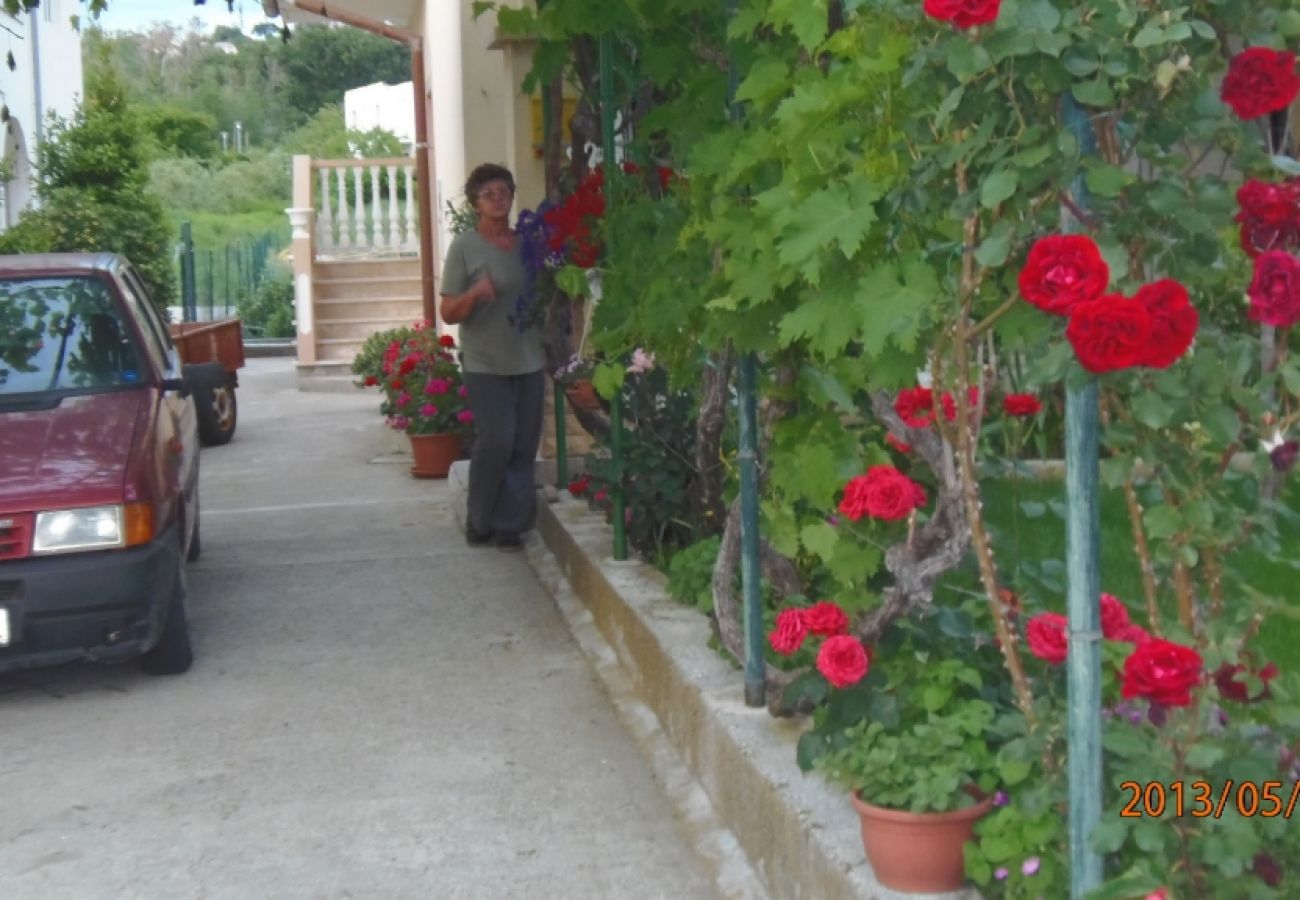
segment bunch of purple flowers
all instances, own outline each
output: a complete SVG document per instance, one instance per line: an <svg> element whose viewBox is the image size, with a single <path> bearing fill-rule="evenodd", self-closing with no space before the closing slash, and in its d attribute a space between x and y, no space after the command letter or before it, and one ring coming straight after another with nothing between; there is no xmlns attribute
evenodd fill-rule
<svg viewBox="0 0 1300 900"><path fill-rule="evenodd" d="M545 310L541 295L540 284L544 274L554 271L563 265L563 256L550 250L548 244L552 232L545 219L545 214L551 205L544 200L535 210L522 210L518 216L515 229L520 241L520 251L525 271L525 288L516 302L514 311L508 319L520 332L540 324L545 318Z"/></svg>

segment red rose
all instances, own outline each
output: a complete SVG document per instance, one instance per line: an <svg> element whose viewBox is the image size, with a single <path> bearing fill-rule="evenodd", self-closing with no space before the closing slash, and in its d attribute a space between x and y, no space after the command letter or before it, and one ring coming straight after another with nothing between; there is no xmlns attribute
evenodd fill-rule
<svg viewBox="0 0 1300 900"><path fill-rule="evenodd" d="M1199 323L1198 313L1191 304L1186 289L1179 283L1171 279L1162 279L1139 289L1134 299L1146 309L1151 321L1151 336L1139 365L1161 369L1167 368L1180 358L1190 346L1196 334Z"/></svg>
<svg viewBox="0 0 1300 900"><path fill-rule="evenodd" d="M864 515L887 521L895 521L905 518L916 508L926 503L925 491L911 479L892 466L872 466L865 475L853 478L846 486L844 495L838 510L853 521L859 521Z"/></svg>
<svg viewBox="0 0 1300 900"><path fill-rule="evenodd" d="M1034 416L1040 413L1043 408L1041 403L1034 394L1010 394L1003 397L1003 408L1005 413L1012 416Z"/></svg>
<svg viewBox="0 0 1300 900"><path fill-rule="evenodd" d="M443 347L452 348L456 346L455 339L450 335L443 334L439 339L439 344Z"/></svg>
<svg viewBox="0 0 1300 900"><path fill-rule="evenodd" d="M574 496L579 496L585 493L588 489L590 482L588 478L584 477L571 481L568 486L569 493Z"/></svg>
<svg viewBox="0 0 1300 900"><path fill-rule="evenodd" d="M778 614L774 630L769 635L769 642L775 651L782 655L790 655L799 650L809 630L804 615L804 611L796 608L787 608Z"/></svg>
<svg viewBox="0 0 1300 900"><path fill-rule="evenodd" d="M828 638L822 645L817 656L816 664L819 671L835 687L844 688L856 683L866 675L870 664L870 659L866 650L857 638L845 634Z"/></svg>
<svg viewBox="0 0 1300 900"><path fill-rule="evenodd" d="M1072 310L1066 334L1081 365L1087 370L1096 374L1128 368L1140 364L1147 352L1152 330L1151 318L1143 305L1120 294L1108 294L1094 300L1077 304Z"/></svg>
<svg viewBox="0 0 1300 900"><path fill-rule="evenodd" d="M1100 614L1101 626L1104 637L1109 640L1120 640L1120 635L1132 625L1127 608L1120 600L1112 595L1103 593L1100 598Z"/></svg>
<svg viewBox="0 0 1300 900"><path fill-rule="evenodd" d="M1258 118L1272 112L1287 109L1300 91L1300 80L1295 71L1296 57L1294 53L1278 51L1263 47L1251 47L1240 52L1231 60L1221 88L1221 98L1241 119L1248 120Z"/></svg>
<svg viewBox="0 0 1300 900"><path fill-rule="evenodd" d="M887 433L885 439L888 444L900 453L906 454L912 452L912 446L898 439L891 433Z"/></svg>
<svg viewBox="0 0 1300 900"><path fill-rule="evenodd" d="M1066 661L1068 650L1066 617L1056 613L1042 613L1029 620L1026 630L1026 640L1030 650L1036 657L1052 664L1061 664Z"/></svg>
<svg viewBox="0 0 1300 900"><path fill-rule="evenodd" d="M1143 628L1135 624L1129 624L1118 632L1112 639L1118 642L1124 642L1136 644L1141 644L1151 639L1151 635Z"/></svg>
<svg viewBox="0 0 1300 900"><path fill-rule="evenodd" d="M1186 706L1191 704L1191 689L1202 683L1203 659L1194 649L1159 638L1153 638L1147 642L1138 644L1125 662L1122 693L1124 698L1146 697L1164 706Z"/></svg>
<svg viewBox="0 0 1300 900"><path fill-rule="evenodd" d="M933 393L929 388L915 387L900 391L894 405L895 410L902 420L910 427L919 429L928 427L934 420L934 410Z"/></svg>
<svg viewBox="0 0 1300 900"><path fill-rule="evenodd" d="M994 22L999 15L1001 0L925 0L923 9L926 14L937 20L950 22L957 27L965 29L974 26Z"/></svg>
<svg viewBox="0 0 1300 900"><path fill-rule="evenodd" d="M374 386L378 384L378 379L375 375L370 375L365 378L365 382L364 382L366 386Z"/></svg>
<svg viewBox="0 0 1300 900"><path fill-rule="evenodd" d="M941 398L941 404L946 420L951 421L955 420L956 416L956 407L954 397L949 393L944 393ZM971 408L975 408L978 404L978 388L971 387L968 394ZM937 417L937 411L934 415Z"/></svg>
<svg viewBox="0 0 1300 900"><path fill-rule="evenodd" d="M1240 240L1243 249L1251 258L1269 250L1293 248L1300 244L1300 180L1294 179L1280 183L1267 183L1252 179L1244 183L1236 194L1240 212L1233 219L1240 223Z"/></svg>
<svg viewBox="0 0 1300 900"><path fill-rule="evenodd" d="M1280 327L1289 327L1300 321L1300 261L1287 252L1273 250L1261 254L1255 259L1254 276L1247 292L1250 299L1249 318L1253 321Z"/></svg>
<svg viewBox="0 0 1300 900"><path fill-rule="evenodd" d="M821 601L803 611L803 621L811 633L823 636L831 636L847 632L849 620L845 612L835 603L826 601Z"/></svg>
<svg viewBox="0 0 1300 900"><path fill-rule="evenodd" d="M1038 240L1030 250L1026 263L1018 276L1019 289L1023 298L1043 311L1057 315L1068 316L1075 305L1096 299L1106 291L1111 273L1094 240L1082 235L1053 235Z"/></svg>
<svg viewBox="0 0 1300 900"><path fill-rule="evenodd" d="M1243 703L1251 703L1268 698L1271 694L1267 683L1277 676L1278 670L1275 664L1271 663L1253 674L1263 683L1263 689L1257 694L1251 697L1246 683L1238 678L1249 673L1244 664L1232 664L1225 662L1216 671L1213 677L1220 693L1224 698Z"/></svg>

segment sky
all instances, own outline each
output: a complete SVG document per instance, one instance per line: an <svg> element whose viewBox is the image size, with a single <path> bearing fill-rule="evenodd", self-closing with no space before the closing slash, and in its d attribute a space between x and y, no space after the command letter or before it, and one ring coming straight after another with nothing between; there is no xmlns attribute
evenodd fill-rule
<svg viewBox="0 0 1300 900"><path fill-rule="evenodd" d="M259 0L235 0L235 13L228 12L226 0L208 0L204 6L194 6L192 0L109 0L108 8L99 18L99 25L106 31L145 31L156 22L165 21L187 30L192 19L200 19L202 31L209 32L218 26L240 26L240 8L243 12L243 27L246 32L266 19Z"/></svg>

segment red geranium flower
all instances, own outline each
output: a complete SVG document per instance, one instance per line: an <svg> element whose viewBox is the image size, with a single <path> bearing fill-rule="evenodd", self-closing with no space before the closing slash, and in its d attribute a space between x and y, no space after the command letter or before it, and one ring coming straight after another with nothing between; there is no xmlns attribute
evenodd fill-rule
<svg viewBox="0 0 1300 900"><path fill-rule="evenodd" d="M1186 289L1178 282L1171 279L1162 279L1139 289L1134 299L1146 309L1151 321L1151 335L1139 365L1162 369L1171 365L1184 354L1194 340L1199 324L1199 315L1191 303Z"/></svg>
<svg viewBox="0 0 1300 900"><path fill-rule="evenodd" d="M1024 299L1046 312L1057 315L1069 315L1075 305L1099 298L1108 287L1110 271L1093 239L1080 235L1052 235L1038 240L1030 250L1026 263L1018 278L1019 290Z"/></svg>
<svg viewBox="0 0 1300 900"><path fill-rule="evenodd" d="M1255 259L1254 276L1247 292L1250 299L1249 318L1253 321L1278 327L1289 327L1300 321L1300 261L1290 254L1282 251L1273 250L1261 254Z"/></svg>
<svg viewBox="0 0 1300 900"><path fill-rule="evenodd" d="M374 386L378 384L378 379L375 375L371 375L366 377L364 382L366 386Z"/></svg>
<svg viewBox="0 0 1300 900"><path fill-rule="evenodd" d="M804 617L804 611L796 608L787 608L778 614L774 630L769 635L769 642L775 651L782 655L790 655L799 650L809 630L808 626Z"/></svg>
<svg viewBox="0 0 1300 900"><path fill-rule="evenodd" d="M581 496L588 490L590 483L590 479L585 476L572 480L568 485L568 490L571 495L575 496Z"/></svg>
<svg viewBox="0 0 1300 900"><path fill-rule="evenodd" d="M439 344L443 347L452 348L456 346L455 339L450 335L444 334L439 337Z"/></svg>
<svg viewBox="0 0 1300 900"><path fill-rule="evenodd" d="M935 19L950 22L957 27L964 29L995 21L999 14L1001 0L925 0L923 8L926 14Z"/></svg>
<svg viewBox="0 0 1300 900"><path fill-rule="evenodd" d="M835 603L827 601L821 601L803 611L803 620L811 633L823 636L831 636L844 633L848 630L849 620L847 614Z"/></svg>
<svg viewBox="0 0 1300 900"><path fill-rule="evenodd" d="M1042 613L1029 620L1026 629L1026 640L1032 654L1038 658L1055 665L1063 664L1067 658L1068 646L1066 633L1067 621L1065 616L1055 613Z"/></svg>
<svg viewBox="0 0 1300 900"><path fill-rule="evenodd" d="M404 387L404 382L400 379L393 379L390 383L390 387L394 390L402 390Z"/></svg>
<svg viewBox="0 0 1300 900"><path fill-rule="evenodd" d="M1300 91L1300 78L1295 73L1296 54L1263 47L1250 47L1237 54L1231 61L1221 88L1221 98L1241 119L1248 120L1258 118L1272 112L1287 109Z"/></svg>
<svg viewBox="0 0 1300 900"><path fill-rule="evenodd" d="M852 478L846 486L844 495L838 510L853 521L859 521L864 515L887 521L895 521L905 518L916 508L925 505L926 497L921 486L892 466L871 466L865 475Z"/></svg>
<svg viewBox="0 0 1300 900"><path fill-rule="evenodd" d="M1203 677L1203 660L1194 649L1159 638L1153 638L1146 642L1138 644L1125 662L1122 693L1124 698L1146 697L1164 706L1186 706L1191 704L1191 689L1200 684Z"/></svg>
<svg viewBox="0 0 1300 900"><path fill-rule="evenodd" d="M868 672L870 659L866 649L857 638L845 634L828 638L822 645L817 656L816 664L819 671L836 688L845 688L860 681Z"/></svg>
<svg viewBox="0 0 1300 900"><path fill-rule="evenodd" d="M1077 304L1072 310L1066 334L1081 365L1089 371L1097 374L1127 368L1141 364L1147 352L1152 330L1151 317L1142 304L1119 294L1109 294L1094 300Z"/></svg>
<svg viewBox="0 0 1300 900"><path fill-rule="evenodd" d="M1011 394L1003 396L1003 408L1005 413L1012 416L1020 416L1027 417L1039 414L1043 408L1038 398L1032 394Z"/></svg>

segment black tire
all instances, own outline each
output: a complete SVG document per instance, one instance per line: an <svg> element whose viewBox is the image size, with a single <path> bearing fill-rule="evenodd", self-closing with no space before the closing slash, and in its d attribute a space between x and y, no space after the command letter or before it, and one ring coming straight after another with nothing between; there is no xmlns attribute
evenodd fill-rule
<svg viewBox="0 0 1300 900"><path fill-rule="evenodd" d="M196 495L193 509L194 521L191 539L185 558L187 562L193 562L199 560L201 553L201 522L200 507L198 498Z"/></svg>
<svg viewBox="0 0 1300 900"><path fill-rule="evenodd" d="M233 381L219 364L205 364L193 368L193 389L200 440L203 446L217 446L227 444L234 436L237 422L237 401Z"/></svg>
<svg viewBox="0 0 1300 900"><path fill-rule="evenodd" d="M163 630L158 643L141 657L140 664L143 671L151 675L176 675L184 673L190 669L193 659L186 608L186 582L183 562L178 574L178 587L168 604Z"/></svg>

